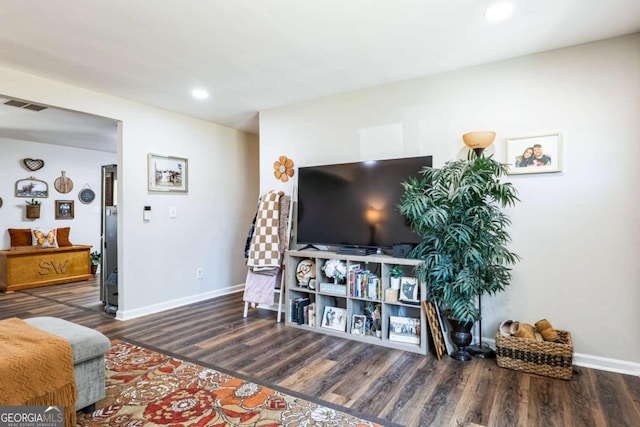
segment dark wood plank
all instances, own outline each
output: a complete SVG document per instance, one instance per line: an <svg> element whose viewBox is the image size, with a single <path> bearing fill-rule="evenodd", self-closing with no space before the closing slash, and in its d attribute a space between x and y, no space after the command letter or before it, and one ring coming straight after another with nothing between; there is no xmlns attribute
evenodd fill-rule
<svg viewBox="0 0 640 427"><path fill-rule="evenodd" d="M529 425L546 426L556 426L563 427L568 425L564 419L565 411L564 403L561 399L561 389L563 386L563 380L549 378L538 376L533 376L530 380L529 405L528 413L529 417Z"/></svg>
<svg viewBox="0 0 640 427"><path fill-rule="evenodd" d="M640 418L637 411L637 405L629 404L627 400L629 396L625 382L621 375L609 372L601 371L594 371L596 388L604 417L610 425L615 426L627 427L640 426Z"/></svg>
<svg viewBox="0 0 640 427"><path fill-rule="evenodd" d="M254 380L343 406L353 411L409 427L474 425L491 426L640 426L640 378L583 368L569 381L547 378L497 367L494 360L475 359L464 364L446 356L439 362L433 355L423 356L288 327L275 322L276 314L268 310L250 309L247 318L242 317L243 305L241 292L126 321L118 321L104 311L100 301L97 280L0 294L0 319L13 317L56 316L99 330L112 338L120 338L249 377Z"/></svg>

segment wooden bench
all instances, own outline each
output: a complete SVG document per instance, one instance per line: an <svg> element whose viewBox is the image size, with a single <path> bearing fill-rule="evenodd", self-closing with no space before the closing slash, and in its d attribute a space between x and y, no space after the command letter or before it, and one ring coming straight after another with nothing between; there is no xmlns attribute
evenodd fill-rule
<svg viewBox="0 0 640 427"><path fill-rule="evenodd" d="M12 250L0 250L0 291L6 292L37 287L53 285L91 279L95 276L91 275L90 245L75 245L66 247L37 249L32 247L20 248L12 248Z"/></svg>

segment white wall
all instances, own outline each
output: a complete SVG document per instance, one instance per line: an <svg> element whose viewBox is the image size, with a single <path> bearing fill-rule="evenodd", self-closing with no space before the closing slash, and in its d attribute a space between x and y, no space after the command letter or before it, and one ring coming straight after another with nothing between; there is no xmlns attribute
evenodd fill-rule
<svg viewBox="0 0 640 427"><path fill-rule="evenodd" d="M362 130L393 125L401 129L401 141L394 141L389 157L434 155L434 167L457 157L463 145L460 135L473 130L496 130L495 158L505 162L505 137L560 131L564 134L564 169L563 173L508 176L519 191L521 202L508 212L512 219L512 249L524 258L513 270L513 283L504 294L483 298L484 336L491 340L501 320L514 319L531 323L546 317L555 327L572 332L576 355L584 363L611 364L610 368L640 373L640 342L637 328L640 323L640 257L639 168L635 165L640 157L640 34L628 36L465 69L260 112L261 183L272 182L273 161L282 153L294 159L298 166L360 160L381 149ZM373 130L384 136L385 130Z"/></svg>
<svg viewBox="0 0 640 427"><path fill-rule="evenodd" d="M243 255L244 243L258 197L258 146L257 137L214 124L5 68L0 68L0 93L8 96L102 116L122 121L121 138L118 144L118 239L119 261L118 267L119 301L118 319L126 319L241 289L246 273ZM149 152L188 158L189 190L187 194L176 193L164 194L147 192L147 156ZM153 219L148 223L143 223L142 212L145 205L152 205ZM177 207L176 219L168 219L169 206ZM196 279L197 268L204 268L204 279Z"/></svg>
<svg viewBox="0 0 640 427"><path fill-rule="evenodd" d="M0 182L0 196L3 200L3 205L0 209L0 223L2 227L0 238L0 249L10 249L10 239L6 228L38 228L71 227L70 240L73 244L92 245L94 250L100 250L100 211L101 189L101 165L116 163L116 155L112 153L31 142L0 138L0 168L3 178ZM32 220L25 217L25 201L31 198L15 197L15 182L31 177L44 181L48 184L49 197L41 199L41 215L39 219ZM55 200L74 200L74 218L67 220L55 220ZM58 193L54 186L55 179L61 176L61 171L65 171L67 177L73 181L73 189L68 193ZM96 198L91 204L85 204L79 201L78 194L87 184L95 192ZM42 159L46 166L36 171L31 171L23 165L24 158Z"/></svg>

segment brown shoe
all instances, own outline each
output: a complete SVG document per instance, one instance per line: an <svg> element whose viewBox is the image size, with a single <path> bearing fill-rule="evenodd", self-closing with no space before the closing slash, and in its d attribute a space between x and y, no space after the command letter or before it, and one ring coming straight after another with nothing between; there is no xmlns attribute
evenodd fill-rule
<svg viewBox="0 0 640 427"><path fill-rule="evenodd" d="M521 338L535 340L534 327L531 325L526 323L514 322L511 327L511 331L512 335Z"/></svg>
<svg viewBox="0 0 640 427"><path fill-rule="evenodd" d="M561 339L556 330L555 330L547 319L543 319L535 323L535 330L541 334L545 341L557 342L561 341Z"/></svg>

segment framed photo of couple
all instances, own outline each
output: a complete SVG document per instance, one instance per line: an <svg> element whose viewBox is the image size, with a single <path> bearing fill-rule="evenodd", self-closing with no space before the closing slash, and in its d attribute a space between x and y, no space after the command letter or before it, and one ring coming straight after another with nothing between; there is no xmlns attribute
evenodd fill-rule
<svg viewBox="0 0 640 427"><path fill-rule="evenodd" d="M325 306L321 326L324 328L334 329L340 331L346 331L346 310L342 308L327 306Z"/></svg>
<svg viewBox="0 0 640 427"><path fill-rule="evenodd" d="M558 172L562 171L562 134L558 132L551 133L518 137L511 137L506 139L506 155L509 175Z"/></svg>

